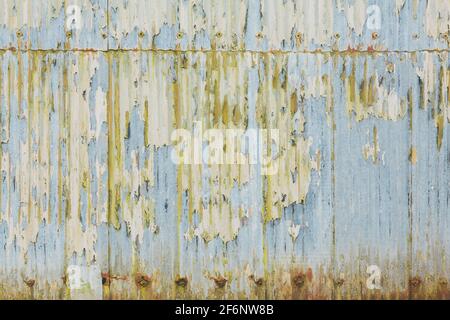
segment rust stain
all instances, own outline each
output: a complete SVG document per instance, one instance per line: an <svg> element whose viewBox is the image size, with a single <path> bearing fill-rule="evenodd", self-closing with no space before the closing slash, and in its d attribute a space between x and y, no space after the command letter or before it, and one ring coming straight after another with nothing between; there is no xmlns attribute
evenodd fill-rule
<svg viewBox="0 0 450 320"><path fill-rule="evenodd" d="M146 1L78 1L84 22L78 29L60 25L69 4L58 1L6 1L0 28L0 298L30 297L37 299L71 299L81 292L89 297L112 299L217 298L334 299L391 299L448 298L449 217L448 184L449 125L450 121L449 8L445 1L433 0L394 1L378 5L384 25L372 31L367 15L370 1L224 1L154 1L152 11ZM380 276L382 289L370 287L369 277ZM179 129L189 134L190 139L172 139ZM210 156L222 160L217 163L202 158L206 146ZM378 267L381 275L366 273L370 266ZM176 152L186 163L176 163L171 156ZM251 151L256 146L259 160L253 163ZM228 138L232 133L249 139Z"/></svg>

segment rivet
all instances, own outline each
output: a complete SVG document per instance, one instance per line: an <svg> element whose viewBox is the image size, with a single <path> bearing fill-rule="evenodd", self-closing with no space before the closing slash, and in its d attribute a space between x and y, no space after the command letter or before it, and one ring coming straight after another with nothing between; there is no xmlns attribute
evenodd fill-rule
<svg viewBox="0 0 450 320"><path fill-rule="evenodd" d="M264 278L260 277L261 278L255 278L254 275L251 275L250 278L257 286L262 286L264 283Z"/></svg>
<svg viewBox="0 0 450 320"><path fill-rule="evenodd" d="M418 276L416 276L409 279L409 285L413 287L417 287L421 285L422 281L422 279Z"/></svg>
<svg viewBox="0 0 450 320"><path fill-rule="evenodd" d="M392 63L388 63L387 66L387 70L389 73L393 73L395 70L395 65Z"/></svg>
<svg viewBox="0 0 450 320"><path fill-rule="evenodd" d="M178 32L176 36L177 38L178 39L182 39L184 35L183 32Z"/></svg>
<svg viewBox="0 0 450 320"><path fill-rule="evenodd" d="M335 285L339 287L343 285L345 282L346 281L342 278L338 278L340 279L337 279L334 281Z"/></svg>
<svg viewBox="0 0 450 320"><path fill-rule="evenodd" d="M149 285L151 281L151 277L144 274L138 273L137 273L135 277L135 281L136 285L142 287L146 287Z"/></svg>
<svg viewBox="0 0 450 320"><path fill-rule="evenodd" d="M72 37L72 32L71 31L67 31L66 33L66 37L68 38Z"/></svg>
<svg viewBox="0 0 450 320"><path fill-rule="evenodd" d="M302 42L303 40L303 33L299 32L297 32L295 36L298 42Z"/></svg>
<svg viewBox="0 0 450 320"><path fill-rule="evenodd" d="M259 39L263 38L263 33L261 32L257 32L256 34L256 38L260 38Z"/></svg>
<svg viewBox="0 0 450 320"><path fill-rule="evenodd" d="M19 30L16 32L16 36L20 38L21 37L23 36L23 32Z"/></svg>
<svg viewBox="0 0 450 320"><path fill-rule="evenodd" d="M29 280L24 280L24 283L30 288L32 288L35 284L35 280L33 279L27 279Z"/></svg>
<svg viewBox="0 0 450 320"><path fill-rule="evenodd" d="M215 284L218 288L223 288L227 282L227 279L221 276L217 277L213 277L212 279L214 280Z"/></svg>
<svg viewBox="0 0 450 320"><path fill-rule="evenodd" d="M221 38L223 36L222 32L218 31L215 35L217 38Z"/></svg>
<svg viewBox="0 0 450 320"><path fill-rule="evenodd" d="M302 287L305 283L305 281L306 277L304 273L298 273L298 274L294 276L293 280L294 284L298 287Z"/></svg>
<svg viewBox="0 0 450 320"><path fill-rule="evenodd" d="M377 32L373 32L372 35L372 39L374 40L378 38L379 36Z"/></svg>
<svg viewBox="0 0 450 320"><path fill-rule="evenodd" d="M139 37L142 38L146 35L145 34L143 31L140 31L138 34Z"/></svg>
<svg viewBox="0 0 450 320"><path fill-rule="evenodd" d="M182 277L178 276L177 277L175 281L176 285L182 287L186 287L188 282L188 279L186 277Z"/></svg>
<svg viewBox="0 0 450 320"><path fill-rule="evenodd" d="M109 273L105 272L102 272L101 274L102 280L102 284L105 285L109 285L110 283L110 278Z"/></svg>

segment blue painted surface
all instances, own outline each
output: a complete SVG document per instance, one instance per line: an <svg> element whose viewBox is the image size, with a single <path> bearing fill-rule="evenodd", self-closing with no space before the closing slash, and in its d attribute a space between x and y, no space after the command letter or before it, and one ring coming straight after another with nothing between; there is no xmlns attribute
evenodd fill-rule
<svg viewBox="0 0 450 320"><path fill-rule="evenodd" d="M0 263L0 298L74 298L79 293L68 288L66 270L69 265L100 266L103 298L345 298L448 298L450 235L450 167L448 31L432 36L426 26L434 15L427 11L427 1L405 0L397 14L396 1L360 1L365 6L376 4L381 8L383 24L376 37L363 25L361 35L349 26L349 17L339 7L355 6L359 1L325 1L306 9L303 1L296 1L296 11L290 13L291 1L280 2L267 17L268 1L256 0L216 3L204 1L195 8L189 1L79 1L87 25L67 35L63 4L59 1L30 5L30 13L14 20L16 1L4 1L9 21L0 20L0 122L1 126ZM203 200L198 204L190 203L195 185L184 188L177 179L195 169L174 165L170 156L174 148L165 132L177 129L176 112L181 113L181 127L192 129L192 121L200 119L205 127L229 128L222 122L212 122L215 100L224 96L239 106L248 122L237 127L248 129L265 127L259 115L267 109L274 110L271 126L294 133L297 139L312 138L308 162L315 163L320 153L320 166L305 173L310 180L305 200L281 204L281 216L265 221L269 180L257 165L249 166L249 180L233 181L226 165L217 173L205 164L196 179ZM333 15L333 26L325 31L324 42L300 41L308 30L323 30L322 9ZM382 291L366 289L368 265L378 265L382 273ZM204 234L190 234L204 222L209 209L213 210L216 192L220 217ZM295 91L297 112L288 119L289 128L281 121ZM313 10L312 25L291 20L303 10ZM182 14L205 26L195 31L183 29ZM375 110L362 95L365 85L383 109ZM153 7L159 9L158 21L136 18ZM239 216L239 230L230 238L231 218ZM151 285L142 288L136 280L142 274L150 276ZM291 179L275 176L275 192ZM349 111L352 92L361 100ZM288 30L289 37L278 43L274 39ZM449 8L441 7L441 19L448 19ZM289 231L292 226L300 227L296 238ZM144 135L158 127L158 137ZM299 129L299 117L305 119L304 130ZM205 213L190 209L204 205ZM375 150L372 156L365 157L365 150ZM131 25L132 29L123 34L122 27ZM285 24L272 25L284 17ZM223 288L219 279L227 279ZM226 15L233 11L235 20ZM354 19L365 13L355 12Z"/></svg>

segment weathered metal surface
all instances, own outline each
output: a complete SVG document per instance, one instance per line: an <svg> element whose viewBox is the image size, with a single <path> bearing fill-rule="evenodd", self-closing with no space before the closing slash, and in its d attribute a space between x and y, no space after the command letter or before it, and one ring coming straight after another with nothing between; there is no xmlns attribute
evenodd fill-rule
<svg viewBox="0 0 450 320"><path fill-rule="evenodd" d="M449 298L450 242L450 123L449 2L436 0L364 1L116 1L25 1L3 0L0 10L0 173L0 298L207 298ZM264 167L245 161L241 164L175 164L170 156L178 146L171 136L178 128L194 132L201 129L278 129L281 137L273 147L275 175L261 174ZM367 7L378 4L383 24L376 32L367 28ZM79 5L83 22L80 29L67 29L68 6ZM367 287L368 265L380 268L382 290ZM87 286L75 286L73 273L82 273Z"/></svg>
<svg viewBox="0 0 450 320"><path fill-rule="evenodd" d="M56 0L43 1L39 0L2 0L0 10L0 48L44 49L44 50L67 49L73 48L80 49L88 49L107 50L108 25L107 20L107 0L72 0L68 1ZM68 28L75 17L79 20L79 28ZM79 16L74 15L73 7L78 9Z"/></svg>

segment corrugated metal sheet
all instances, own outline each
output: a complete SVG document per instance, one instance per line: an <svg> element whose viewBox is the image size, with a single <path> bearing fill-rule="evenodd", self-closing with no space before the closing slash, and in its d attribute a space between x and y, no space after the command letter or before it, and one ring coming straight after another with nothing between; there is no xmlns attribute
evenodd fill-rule
<svg viewBox="0 0 450 320"><path fill-rule="evenodd" d="M364 0L277 1L267 0L213 1L124 1L120 0L34 1L2 0L0 10L0 298L142 298L273 298L282 299L327 298L449 298L450 257L450 123L449 2L437 0L368 1ZM279 170L273 175L261 175L261 167L247 162L239 165L175 164L170 155L176 146L170 135L180 127L194 133L199 122L204 129L278 129L280 136L273 161ZM382 289L372 290L366 286L368 265L380 268ZM382 19L381 30L367 28L367 7L378 5ZM80 29L67 28L72 5L78 5L82 20ZM75 268L81 268L86 286L73 286Z"/></svg>

